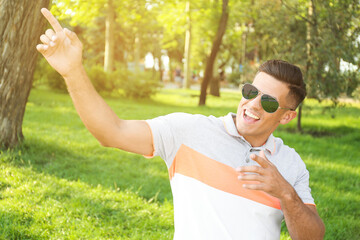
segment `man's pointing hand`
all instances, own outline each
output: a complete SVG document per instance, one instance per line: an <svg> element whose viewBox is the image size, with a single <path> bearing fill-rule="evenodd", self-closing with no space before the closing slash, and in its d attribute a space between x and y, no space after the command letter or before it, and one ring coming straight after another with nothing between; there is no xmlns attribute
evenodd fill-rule
<svg viewBox="0 0 360 240"><path fill-rule="evenodd" d="M48 9L44 8L40 10L44 16L49 22L53 29L49 29L45 31L45 34L41 35L40 38L42 44L38 44L36 47L38 51L42 54L53 68L57 71L64 77L68 76L78 69L82 64L82 44L75 33L65 28L63 29L61 25Z"/></svg>

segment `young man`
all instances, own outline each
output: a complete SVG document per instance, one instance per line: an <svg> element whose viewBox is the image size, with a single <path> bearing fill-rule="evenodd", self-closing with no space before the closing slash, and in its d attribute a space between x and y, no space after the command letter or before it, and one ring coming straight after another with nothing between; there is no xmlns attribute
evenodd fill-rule
<svg viewBox="0 0 360 240"><path fill-rule="evenodd" d="M297 153L271 134L279 124L285 124L296 117L295 109L304 98L306 93L300 69L284 61L272 60L262 65L252 84L245 84L242 90L243 96L236 115L230 113L226 116L219 118L181 113L176 113L146 121L134 120L120 120L94 89L86 74L82 65L82 45L75 33L63 28L46 8L41 11L55 30L49 29L40 38L42 43L37 46L38 50L47 60L64 78L77 111L88 130L94 135L103 146L117 148L151 157L157 155L162 157L168 166L174 200L175 222L175 239L279 239L281 222L284 218L292 239L322 239L325 231L324 225L318 214L308 185L309 175L303 162Z"/></svg>

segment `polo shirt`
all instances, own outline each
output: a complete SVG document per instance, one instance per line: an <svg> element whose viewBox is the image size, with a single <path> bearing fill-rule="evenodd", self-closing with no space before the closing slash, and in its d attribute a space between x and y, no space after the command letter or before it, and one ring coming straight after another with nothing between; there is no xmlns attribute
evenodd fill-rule
<svg viewBox="0 0 360 240"><path fill-rule="evenodd" d="M264 151L267 159L273 163L281 174L294 188L299 196L305 204L314 204L309 185L309 174L304 163L294 149L284 145L282 140L271 135L262 147L252 147L238 132L233 119L236 115L232 112L223 117L206 116L183 113L174 113L168 115L146 120L152 133L154 152L152 156L160 156L165 162L168 168L171 188L173 193L175 239L279 239L282 221L284 216L278 199L262 191L245 189L241 186L247 182L238 180L238 174L235 170L238 166L259 165L248 156L252 153L258 154L260 150Z"/></svg>

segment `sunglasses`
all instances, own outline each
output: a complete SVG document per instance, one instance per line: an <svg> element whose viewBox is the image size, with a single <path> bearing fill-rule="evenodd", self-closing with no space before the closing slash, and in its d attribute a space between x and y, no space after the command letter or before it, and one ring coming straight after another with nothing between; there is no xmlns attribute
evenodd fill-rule
<svg viewBox="0 0 360 240"><path fill-rule="evenodd" d="M256 87L251 84L246 83L246 84L243 85L242 90L242 95L244 98L249 100L252 99L256 98L260 93L261 95L261 103L262 107L265 111L269 113L273 113L279 109L279 108L283 109L294 110L290 108L284 108L279 106L279 102L275 99L277 98L271 96L267 94L262 94Z"/></svg>

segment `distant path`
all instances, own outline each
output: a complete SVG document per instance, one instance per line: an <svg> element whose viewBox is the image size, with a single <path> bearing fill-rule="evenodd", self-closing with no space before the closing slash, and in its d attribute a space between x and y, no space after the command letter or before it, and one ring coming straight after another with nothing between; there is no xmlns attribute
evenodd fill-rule
<svg viewBox="0 0 360 240"><path fill-rule="evenodd" d="M171 82L168 82L164 83L164 89L180 89L176 83ZM233 88L225 87L221 87L220 91L231 92L240 92L239 88ZM192 90L199 90L199 92L201 87L200 84L192 84L190 88Z"/></svg>

